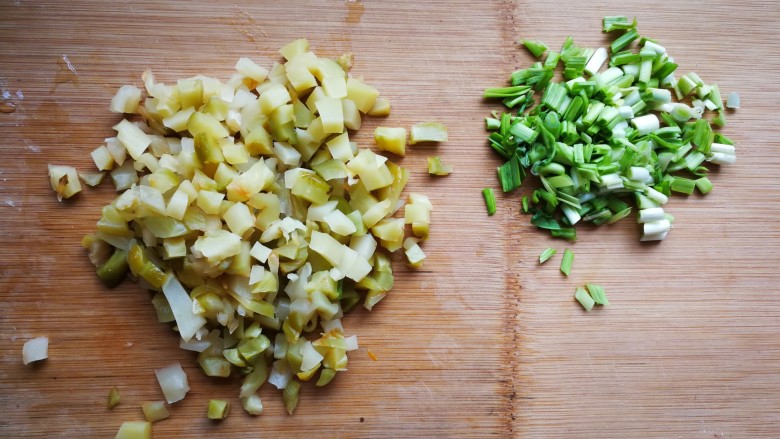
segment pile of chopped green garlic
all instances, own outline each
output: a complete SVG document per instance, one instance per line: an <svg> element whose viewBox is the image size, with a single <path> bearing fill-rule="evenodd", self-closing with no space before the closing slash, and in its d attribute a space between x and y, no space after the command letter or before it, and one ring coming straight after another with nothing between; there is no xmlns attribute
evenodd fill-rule
<svg viewBox="0 0 780 439"><path fill-rule="evenodd" d="M525 40L524 44L534 56L540 57L546 52L546 57L529 68L513 72L510 77L511 86L484 90L484 98L499 99L511 112L495 112L486 121L489 144L506 162L498 168L498 178L504 193L518 189L529 172L540 179L540 187L522 198L521 212L532 214L531 222L539 228L548 230L553 237L576 240L574 225L581 221L597 224L611 224L631 214L633 206L639 209L637 218L642 227L641 241L664 240L674 218L662 208L673 192L689 195L697 189L704 195L714 187L708 177L709 165L732 164L736 158L733 141L713 129L726 125L724 107L718 85L706 83L694 72L675 77L678 64L657 41L639 35L636 20L612 16L603 19L603 31L619 34L608 48L580 48L569 36L559 51L549 50L542 42ZM555 70L562 63L564 83L555 81ZM739 107L738 95L729 94L729 107ZM534 94L541 92L540 104L535 106ZM709 119L704 116L708 111L718 113ZM487 196L489 214L493 210Z"/></svg>
<svg viewBox="0 0 780 439"><path fill-rule="evenodd" d="M109 174L120 196L104 207L95 232L82 240L102 282L112 288L129 276L154 293L152 300L160 322L175 322L181 348L196 352L200 369L210 377L244 376L238 396L247 412L256 416L264 410L257 392L266 381L281 391L286 409L291 415L296 406L301 382L312 380L322 387L347 368L347 353L358 348L356 336L346 336L340 318L361 303L369 311L388 294L394 283L390 254L401 249L410 268L421 267L425 257L420 245L428 236L432 205L426 195L411 193L406 203L402 196L410 171L349 139L366 115L387 116L391 104L375 88L350 74L352 55L335 60L315 56L304 38L279 49L286 61L267 70L246 57L237 61L236 71L227 82L204 76L182 79L171 85L158 82L148 69L143 76L145 91L131 85L122 86L112 100L111 110L126 117L114 127L118 134L91 153L100 174L79 174L70 166L50 166L51 183L61 200L81 191L79 177L92 186ZM181 400L189 389L185 374L178 363L156 371L168 404ZM378 128L373 135L378 148L404 156L407 137L406 128ZM413 125L410 143L446 141L446 126L427 124ZM209 407L209 416L221 419L228 413L225 404ZM130 423L127 429L148 428Z"/></svg>

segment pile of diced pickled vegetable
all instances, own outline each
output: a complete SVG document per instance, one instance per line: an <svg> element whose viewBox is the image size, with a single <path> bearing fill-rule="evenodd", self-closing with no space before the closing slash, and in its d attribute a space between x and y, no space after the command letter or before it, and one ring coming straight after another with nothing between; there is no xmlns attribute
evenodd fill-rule
<svg viewBox="0 0 780 439"><path fill-rule="evenodd" d="M291 414L297 405L300 382L312 380L322 387L347 368L347 353L358 348L356 336L346 336L340 318L361 302L369 311L390 292L394 279L389 253L403 250L408 266L420 267L425 256L418 242L427 239L432 205L427 197L418 193L402 194L410 173L370 148L361 148L349 138L364 116L387 116L391 105L375 88L349 73L353 60L350 54L334 59L316 57L305 38L286 45L280 51L286 61L267 69L244 57L237 62L236 73L225 82L201 75L168 85L156 81L151 71L143 73L144 91L130 84L121 87L111 102L111 111L127 115L114 128L117 134L91 153L100 172L79 174L69 166L49 166L52 186L60 197L69 197L81 190L79 179L94 186L109 174L120 195L104 208L95 233L82 240L102 282L112 288L129 276L154 293L152 301L160 322L173 322L181 338L181 348L196 352L198 366L211 377L244 376L238 397L249 414L261 414L263 407L257 392L266 381L282 391L285 406ZM182 399L190 387L179 363L156 371L168 404ZM398 127L378 127L374 133L376 148L405 155L408 130ZM413 125L411 143L446 140L446 129L438 123ZM227 405L212 401L208 415L227 415ZM149 405L150 420L156 420L162 407ZM128 431L146 426L127 425Z"/></svg>

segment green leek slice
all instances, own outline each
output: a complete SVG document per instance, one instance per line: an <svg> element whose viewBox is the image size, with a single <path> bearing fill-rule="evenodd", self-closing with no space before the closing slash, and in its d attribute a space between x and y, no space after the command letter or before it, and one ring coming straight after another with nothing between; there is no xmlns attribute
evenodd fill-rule
<svg viewBox="0 0 780 439"><path fill-rule="evenodd" d="M483 192L483 197L485 201L488 215L493 215L496 211L496 205L494 192L492 188L484 188L482 194Z"/></svg>
<svg viewBox="0 0 780 439"><path fill-rule="evenodd" d="M539 263L542 264L554 256L557 252L557 250L553 248L547 248L540 254L539 259Z"/></svg>
<svg viewBox="0 0 780 439"><path fill-rule="evenodd" d="M571 250L567 248L564 252L562 260L560 267L560 271L567 276L571 275L570 274L574 258L574 254Z"/></svg>

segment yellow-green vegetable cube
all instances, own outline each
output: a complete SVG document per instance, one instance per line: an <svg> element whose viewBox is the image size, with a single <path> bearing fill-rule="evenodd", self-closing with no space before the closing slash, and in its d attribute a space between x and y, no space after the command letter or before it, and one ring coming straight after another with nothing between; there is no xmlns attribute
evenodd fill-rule
<svg viewBox="0 0 780 439"><path fill-rule="evenodd" d="M374 139L376 144L380 150L391 152L400 156L405 156L406 144L406 129L398 127L377 127L374 132Z"/></svg>

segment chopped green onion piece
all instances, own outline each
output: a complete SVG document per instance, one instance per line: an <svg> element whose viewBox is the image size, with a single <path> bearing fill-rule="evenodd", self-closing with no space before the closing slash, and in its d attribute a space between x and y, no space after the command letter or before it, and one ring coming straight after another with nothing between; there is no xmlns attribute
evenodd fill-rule
<svg viewBox="0 0 780 439"><path fill-rule="evenodd" d="M485 90L483 94L483 98L497 98L516 97L527 94L531 91L531 87L527 86L511 86L513 87L490 88Z"/></svg>
<svg viewBox="0 0 780 439"><path fill-rule="evenodd" d="M614 30L625 30L637 27L637 21L634 17L633 21L629 21L628 17L622 16L605 16L603 19L603 32L611 32Z"/></svg>
<svg viewBox="0 0 780 439"><path fill-rule="evenodd" d="M564 252L562 260L560 267L560 271L568 277L570 273L574 259L574 254L571 250L567 248Z"/></svg>
<svg viewBox="0 0 780 439"><path fill-rule="evenodd" d="M496 211L496 205L494 192L492 188L485 188L482 192L486 205L488 216L493 215Z"/></svg>
<svg viewBox="0 0 780 439"><path fill-rule="evenodd" d="M634 207L623 200L632 200L640 211L664 205L673 191L688 194L700 186L708 191L707 180L695 180L685 177L705 178L708 172L704 162L721 165L735 162L736 154L720 146L734 143L712 129L726 124L721 95L717 85L707 84L694 72L675 78L678 65L659 42L639 35L634 18L614 16L604 18L604 32L622 31L609 47L613 50L581 48L568 36L559 52L549 52L546 59L510 74L510 87L486 89L485 96L500 99L512 112L493 112L486 122L489 144L505 161L496 173L502 190L508 192L520 187L527 173L538 176L540 188L522 197L521 213L532 213L531 223L558 238L576 240L575 223L611 224L629 216ZM668 231L667 221L645 225L641 240L662 239ZM551 72L563 60L565 82L555 81ZM706 111L718 111L718 117L706 117ZM693 94L691 103L678 102ZM636 40L640 50L629 48ZM600 69L607 58L610 67Z"/></svg>
<svg viewBox="0 0 780 439"><path fill-rule="evenodd" d="M539 57L547 50L547 46L543 43L539 41L534 41L526 39L522 41L523 44L534 57Z"/></svg>
<svg viewBox="0 0 780 439"><path fill-rule="evenodd" d="M693 193L695 186L695 181L691 179L680 177L674 177L671 183L671 190L677 192L689 195Z"/></svg>
<svg viewBox="0 0 780 439"><path fill-rule="evenodd" d="M727 123L726 117L724 111L720 110L719 112L718 110L718 116L712 119L712 124L719 127L724 127Z"/></svg>
<svg viewBox="0 0 780 439"><path fill-rule="evenodd" d="M107 406L110 410L117 406L120 402L120 395L119 391L117 387L113 387L110 391L108 395L108 399Z"/></svg>
<svg viewBox="0 0 780 439"><path fill-rule="evenodd" d="M632 27L610 44L611 49L613 53L618 52L622 50L634 41L639 38L639 34L634 27Z"/></svg>
<svg viewBox="0 0 780 439"><path fill-rule="evenodd" d="M598 285L594 284L587 284L586 286L590 295L595 303L601 305L606 306L610 305L606 295L604 288Z"/></svg>
<svg viewBox="0 0 780 439"><path fill-rule="evenodd" d="M706 177L701 177L695 180L695 185L698 190L703 194L707 194L712 191L713 186L712 182Z"/></svg>
<svg viewBox="0 0 780 439"><path fill-rule="evenodd" d="M525 125L519 123L514 125L509 129L509 133L513 135L516 138L526 143L531 144L535 141L539 133L533 129Z"/></svg>
<svg viewBox="0 0 780 439"><path fill-rule="evenodd" d="M575 291L575 298L587 312L591 311L595 303L594 299L591 297L585 289L581 287L577 287Z"/></svg>
<svg viewBox="0 0 780 439"><path fill-rule="evenodd" d="M549 51L546 59L543 64L543 68L549 71L554 71L558 64L561 56L560 52L553 51Z"/></svg>
<svg viewBox="0 0 780 439"><path fill-rule="evenodd" d="M529 199L527 195L523 195L521 199L521 209L522 213L528 213L530 210L530 206Z"/></svg>
<svg viewBox="0 0 780 439"><path fill-rule="evenodd" d="M739 94L735 92L732 92L727 95L727 100L726 107L730 109L738 109L740 106L740 98Z"/></svg>
<svg viewBox="0 0 780 439"><path fill-rule="evenodd" d="M565 239L571 241L576 241L576 232L574 228L563 228L555 230L550 230L551 237Z"/></svg>
<svg viewBox="0 0 780 439"><path fill-rule="evenodd" d="M547 248L540 254L539 259L539 263L542 264L548 260L557 253L557 250L553 248Z"/></svg>
<svg viewBox="0 0 780 439"><path fill-rule="evenodd" d="M525 174L517 158L515 156L498 168L498 178L504 192L509 192L520 187L520 186Z"/></svg>

